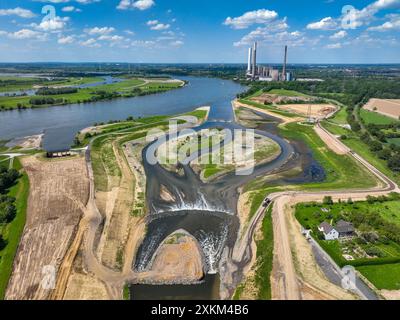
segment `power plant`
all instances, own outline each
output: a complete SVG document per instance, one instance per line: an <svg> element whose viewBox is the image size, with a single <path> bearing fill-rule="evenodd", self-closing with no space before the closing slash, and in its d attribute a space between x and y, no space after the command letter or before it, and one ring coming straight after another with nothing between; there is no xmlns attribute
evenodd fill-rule
<svg viewBox="0 0 400 320"><path fill-rule="evenodd" d="M293 81L294 79L292 73L287 71L287 60L288 48L289 47L285 46L284 53L284 60L281 74L278 70L268 66L257 66L257 49L258 45L256 41L253 46L248 49L248 56L247 71L246 73L247 79L255 81Z"/></svg>

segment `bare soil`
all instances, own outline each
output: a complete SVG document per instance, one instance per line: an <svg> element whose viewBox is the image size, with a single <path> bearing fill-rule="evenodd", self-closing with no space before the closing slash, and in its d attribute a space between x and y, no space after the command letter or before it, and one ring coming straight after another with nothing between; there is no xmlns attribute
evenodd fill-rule
<svg viewBox="0 0 400 320"><path fill-rule="evenodd" d="M30 192L27 210L27 219L24 231L15 260L13 273L6 294L7 299L48 299L52 290L45 290L41 284L44 276L42 272L45 266L53 266L57 272L69 247L74 239L85 206L88 200L89 184L84 157L77 157L55 161L44 161L32 156L22 158L22 163L29 177L30 183Z"/></svg>

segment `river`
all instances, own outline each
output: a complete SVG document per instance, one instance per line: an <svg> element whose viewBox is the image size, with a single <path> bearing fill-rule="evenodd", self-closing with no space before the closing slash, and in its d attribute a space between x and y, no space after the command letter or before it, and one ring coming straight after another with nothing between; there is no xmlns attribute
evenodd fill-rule
<svg viewBox="0 0 400 320"><path fill-rule="evenodd" d="M225 108L238 93L244 91L245 87L231 81L212 78L188 77L178 77L180 79L188 81L188 85L182 88L155 95L118 99L85 104L76 104L34 109L6 111L0 113L0 140L8 140L36 134L44 133L44 149L61 149L69 147L72 143L75 135L78 131L95 123L104 122L111 120L125 120L128 116L141 117L156 115L173 115L191 111L197 107L208 105L216 106L222 110L226 110Z"/></svg>

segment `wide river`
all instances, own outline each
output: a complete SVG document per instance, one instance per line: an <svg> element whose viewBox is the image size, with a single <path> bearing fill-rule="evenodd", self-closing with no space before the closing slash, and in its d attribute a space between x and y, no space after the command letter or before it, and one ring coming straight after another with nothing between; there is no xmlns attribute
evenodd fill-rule
<svg viewBox="0 0 400 320"><path fill-rule="evenodd" d="M37 134L44 133L44 149L61 149L69 147L72 143L75 135L78 131L95 123L126 119L128 116L141 117L156 115L173 115L191 111L198 106L212 105L214 109L210 117L218 118L218 108L222 113L227 111L226 106L231 104L231 100L239 93L245 90L245 87L231 81L212 78L192 77L179 77L179 79L189 81L188 85L183 88L160 94L139 97L96 102L87 104L76 104L46 108L9 111L0 112L0 140L7 140ZM227 115L221 115L221 118L226 119Z"/></svg>

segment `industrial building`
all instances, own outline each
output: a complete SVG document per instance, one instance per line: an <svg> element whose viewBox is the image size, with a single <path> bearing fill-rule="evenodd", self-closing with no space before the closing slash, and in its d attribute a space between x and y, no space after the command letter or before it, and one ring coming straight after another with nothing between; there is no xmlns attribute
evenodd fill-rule
<svg viewBox="0 0 400 320"><path fill-rule="evenodd" d="M274 69L273 67L257 65L257 53L258 45L256 41L253 46L248 49L248 54L247 71L246 73L247 79L255 81L294 81L293 73L287 71L287 61L288 47L285 45L283 67L280 73L278 69Z"/></svg>

